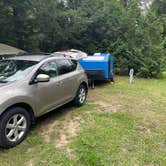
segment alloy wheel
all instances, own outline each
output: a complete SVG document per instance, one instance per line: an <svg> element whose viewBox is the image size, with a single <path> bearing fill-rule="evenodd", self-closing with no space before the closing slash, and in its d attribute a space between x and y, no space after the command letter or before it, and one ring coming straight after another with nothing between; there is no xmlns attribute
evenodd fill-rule
<svg viewBox="0 0 166 166"><path fill-rule="evenodd" d="M27 121L24 115L20 114L16 114L12 116L8 121L6 125L5 131L5 135L8 140L8 141L13 142L15 142L21 139L24 135L26 131L27 127Z"/></svg>

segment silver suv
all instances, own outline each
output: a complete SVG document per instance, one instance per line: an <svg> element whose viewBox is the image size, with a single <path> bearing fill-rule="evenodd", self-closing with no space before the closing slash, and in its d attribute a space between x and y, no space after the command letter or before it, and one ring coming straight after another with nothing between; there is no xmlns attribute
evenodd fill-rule
<svg viewBox="0 0 166 166"><path fill-rule="evenodd" d="M50 56L36 55L32 56L28 55L29 56L21 56L8 59L0 61L0 127L0 146L7 148L13 147L23 141L27 135L30 126L32 122L34 122L35 118L40 116L73 100L77 106L82 106L86 100L86 96L88 91L88 86L86 74L79 64L74 60L59 56Z"/></svg>

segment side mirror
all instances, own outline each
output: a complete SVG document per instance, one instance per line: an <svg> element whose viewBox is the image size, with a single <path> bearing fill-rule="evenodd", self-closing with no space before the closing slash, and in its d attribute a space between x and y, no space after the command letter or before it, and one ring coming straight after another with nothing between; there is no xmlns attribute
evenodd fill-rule
<svg viewBox="0 0 166 166"><path fill-rule="evenodd" d="M45 74L39 74L38 76L37 74L36 81L37 82L49 82L50 78L50 76Z"/></svg>

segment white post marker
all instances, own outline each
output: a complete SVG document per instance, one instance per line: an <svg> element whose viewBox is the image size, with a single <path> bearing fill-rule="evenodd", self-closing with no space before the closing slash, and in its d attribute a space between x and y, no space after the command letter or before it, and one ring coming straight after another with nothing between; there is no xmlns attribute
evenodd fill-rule
<svg viewBox="0 0 166 166"><path fill-rule="evenodd" d="M132 84L133 80L134 73L134 69L133 68L131 69L130 70L129 74L130 78L129 83Z"/></svg>

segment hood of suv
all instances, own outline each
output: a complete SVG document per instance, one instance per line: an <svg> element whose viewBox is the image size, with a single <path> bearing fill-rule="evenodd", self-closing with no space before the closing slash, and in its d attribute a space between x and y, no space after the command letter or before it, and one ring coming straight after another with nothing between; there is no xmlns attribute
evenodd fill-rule
<svg viewBox="0 0 166 166"><path fill-rule="evenodd" d="M0 87L2 87L8 85L10 83L0 83Z"/></svg>
<svg viewBox="0 0 166 166"><path fill-rule="evenodd" d="M16 82L7 82L5 83L0 83L0 89L3 87L9 86L10 85Z"/></svg>

